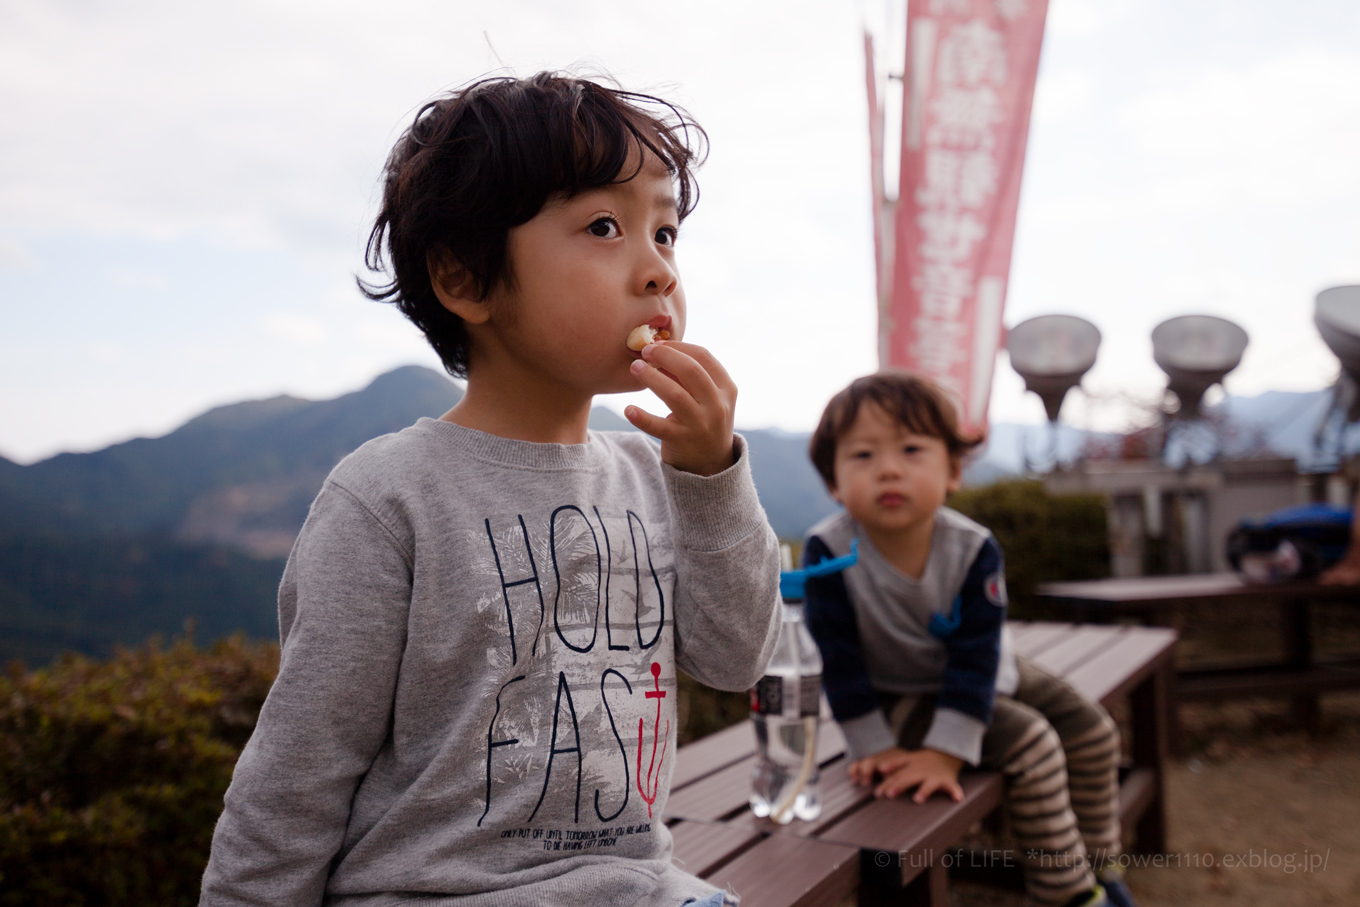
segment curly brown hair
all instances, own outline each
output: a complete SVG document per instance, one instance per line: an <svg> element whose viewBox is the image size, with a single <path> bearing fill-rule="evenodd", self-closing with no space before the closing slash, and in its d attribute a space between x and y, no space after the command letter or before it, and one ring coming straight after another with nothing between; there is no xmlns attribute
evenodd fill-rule
<svg viewBox="0 0 1360 907"><path fill-rule="evenodd" d="M912 433L942 439L952 461L959 461L983 442L986 437L966 435L961 429L955 404L938 384L926 377L900 370L886 370L856 379L828 402L809 444L809 457L828 488L835 488L834 463L837 443L850 429L865 402L874 403Z"/></svg>
<svg viewBox="0 0 1360 907"><path fill-rule="evenodd" d="M529 78L496 77L484 79L424 104L394 147L385 165L382 204L366 246L365 263L370 271L391 276L387 283L371 283L356 277L360 290L370 299L392 303L424 333L451 375L466 377L468 335L462 319L442 306L434 293L429 268L434 258L455 262L466 270L480 299L485 300L498 285L513 285L512 263L507 260L508 231L533 219L549 199L631 180L642 170L649 154L662 163L676 182L679 216L683 220L698 202L698 189L693 172L706 154L707 135L683 109L660 99L553 72L541 72Z"/></svg>

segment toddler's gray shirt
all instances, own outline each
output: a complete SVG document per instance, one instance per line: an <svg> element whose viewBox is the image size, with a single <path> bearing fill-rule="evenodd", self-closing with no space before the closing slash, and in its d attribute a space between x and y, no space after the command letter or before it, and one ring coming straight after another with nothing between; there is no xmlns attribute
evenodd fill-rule
<svg viewBox="0 0 1360 907"><path fill-rule="evenodd" d="M676 667L719 689L747 689L763 674L779 628L777 542L756 497L744 441L737 439L738 463L714 477L697 477L663 465L653 444L638 433L592 433L583 445L538 444L501 438L425 418L402 432L370 441L335 467L314 504L287 564L279 594L282 665L228 789L203 884L201 905L525 905L676 905L715 890L671 865L671 836L661 821L677 750Z"/></svg>
<svg viewBox="0 0 1360 907"><path fill-rule="evenodd" d="M852 603L865 670L874 689L903 697L940 692L947 662L947 645L929 630L933 615L948 613L975 558L991 534L989 530L946 506L936 510L929 555L919 580L900 572L872 543L859 524L845 511L828 517L809 531L837 556L849 553L852 541L858 539L859 562L842 573ZM955 709L937 708L922 746L953 754L974 765L979 762L986 723ZM881 708L840 724L853 758L861 758L896 745L896 736ZM1003 626L1000 633L998 666L994 684L996 692L1013 696L1019 683L1012 636ZM998 595L1004 604L1004 583Z"/></svg>

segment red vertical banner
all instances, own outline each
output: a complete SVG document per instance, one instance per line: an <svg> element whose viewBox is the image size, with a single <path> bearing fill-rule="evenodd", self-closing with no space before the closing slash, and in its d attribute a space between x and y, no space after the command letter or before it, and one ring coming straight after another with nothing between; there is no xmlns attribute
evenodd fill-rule
<svg viewBox="0 0 1360 907"><path fill-rule="evenodd" d="M908 12L900 187L893 217L889 304L880 308L880 365L904 368L933 377L959 399L967 429L984 428L994 363L1001 342L1002 320L1028 130L1048 0L912 0Z"/></svg>
<svg viewBox="0 0 1360 907"><path fill-rule="evenodd" d="M892 226L895 204L887 198L885 187L884 154L885 114L883 100L879 97L876 64L872 37L867 30L864 35L870 132L871 186L874 233L878 322L883 325L888 320L892 302L893 230ZM878 351L880 362L887 363L886 333L880 329Z"/></svg>

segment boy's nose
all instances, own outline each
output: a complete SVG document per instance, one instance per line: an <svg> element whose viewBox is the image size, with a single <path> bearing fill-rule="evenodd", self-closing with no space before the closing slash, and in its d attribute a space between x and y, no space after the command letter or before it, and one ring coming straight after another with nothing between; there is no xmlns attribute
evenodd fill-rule
<svg viewBox="0 0 1360 907"><path fill-rule="evenodd" d="M639 266L637 278L642 295L652 295L669 296L674 293L678 285L678 274L668 261L653 249L646 254Z"/></svg>

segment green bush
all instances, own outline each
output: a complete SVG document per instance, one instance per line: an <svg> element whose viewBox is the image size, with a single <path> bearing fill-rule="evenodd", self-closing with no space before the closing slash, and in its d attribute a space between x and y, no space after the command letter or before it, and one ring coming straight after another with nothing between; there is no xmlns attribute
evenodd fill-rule
<svg viewBox="0 0 1360 907"><path fill-rule="evenodd" d="M63 905L190 905L196 903L214 826L238 754L248 737L277 669L278 646L231 638L204 650L186 641L122 651L103 663L70 654L48 668L26 673L16 663L0 682L0 905Z"/></svg>
<svg viewBox="0 0 1360 907"><path fill-rule="evenodd" d="M732 725L749 717L749 694L745 692L733 692L717 690L709 687L677 670L678 684L677 704L679 727L677 745L682 746Z"/></svg>
<svg viewBox="0 0 1360 907"><path fill-rule="evenodd" d="M1035 600L1035 587L1042 582L1102 578L1110 573L1105 500L1098 494L1049 495L1039 480L1019 479L963 489L952 496L948 505L992 530L1005 554L1006 580L1011 602L1010 615L1023 619L1038 619L1052 616Z"/></svg>
<svg viewBox="0 0 1360 907"><path fill-rule="evenodd" d="M203 650L183 639L166 648L154 642L135 650L122 650L105 662L69 654L47 668L26 672L16 661L0 680L0 907L76 907L94 905L153 907L196 904L214 827L235 762L251 732L278 667L278 646L230 638ZM681 722L679 741L682 745L747 717L747 694L713 691L681 673L678 703Z"/></svg>

